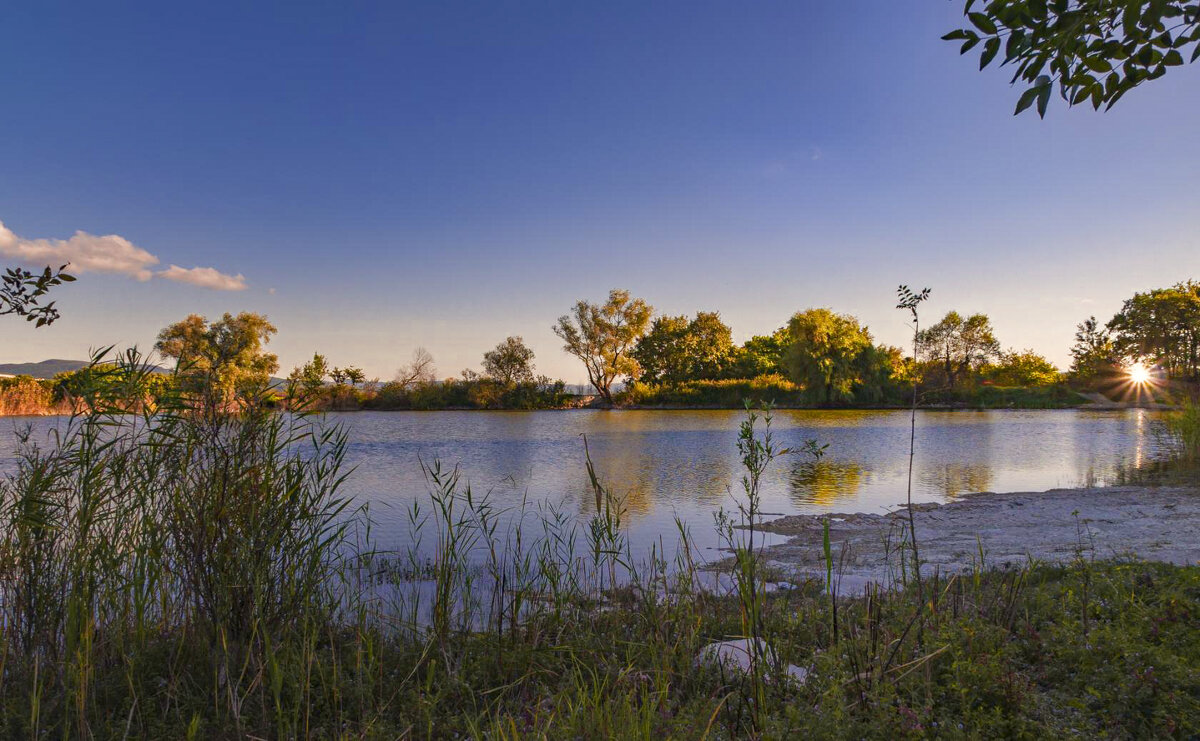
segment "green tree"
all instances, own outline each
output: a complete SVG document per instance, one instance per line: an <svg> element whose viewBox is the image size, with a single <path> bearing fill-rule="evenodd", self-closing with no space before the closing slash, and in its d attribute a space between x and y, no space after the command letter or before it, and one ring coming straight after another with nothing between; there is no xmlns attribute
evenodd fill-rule
<svg viewBox="0 0 1200 741"><path fill-rule="evenodd" d="M210 324L205 317L195 314L165 328L159 334L154 348L161 354L176 361L176 374L184 391L202 396L206 402L216 405L227 404L240 395L251 394L265 387L278 368L277 356L265 351L264 347L277 330L264 315L243 311L236 316L226 313L221 320Z"/></svg>
<svg viewBox="0 0 1200 741"><path fill-rule="evenodd" d="M955 311L950 311L937 323L920 332L918 336L918 349L921 359L935 364L944 373L946 382L951 387L955 387L970 373L981 369L990 362L1000 356L1000 346L994 335L990 320L986 315L977 313L965 318Z"/></svg>
<svg viewBox="0 0 1200 741"><path fill-rule="evenodd" d="M1133 359L1145 358L1163 366L1171 376L1196 380L1200 375L1200 283L1188 281L1165 289L1155 289L1145 293L1138 293L1124 302L1122 309L1106 326L1112 333L1115 347L1119 355Z"/></svg>
<svg viewBox="0 0 1200 741"><path fill-rule="evenodd" d="M812 401L827 404L851 399L856 386L861 382L861 357L872 345L870 333L853 316L835 313L825 307L798 313L792 317L787 326L790 341L784 355L784 365L793 381L804 385L806 394Z"/></svg>
<svg viewBox="0 0 1200 741"><path fill-rule="evenodd" d="M0 316L11 315L24 317L28 321L34 321L38 327L50 324L59 318L59 314L53 302L39 306L39 302L53 287L76 280L73 276L63 272L67 266L63 265L56 272L49 265L40 273L35 273L19 268L7 268L0 278Z"/></svg>
<svg viewBox="0 0 1200 741"><path fill-rule="evenodd" d="M329 365L325 356L315 352L313 358L303 366L295 368L289 376L289 381L300 386L306 394L314 394L323 388L326 376L330 375ZM343 377L339 369L333 369L338 372L338 377Z"/></svg>
<svg viewBox="0 0 1200 741"><path fill-rule="evenodd" d="M1011 83L1023 82L1028 85L1015 106L1017 115L1035 104L1039 115L1043 117L1055 86L1068 105L1083 103L1111 108L1124 94L1144 81L1160 78L1173 66L1200 58L1200 4L1187 0L993 0L983 3L967 0L964 12L969 24L944 35L945 40L962 42L961 54L981 45L980 70L1000 56L1003 64L1015 68Z"/></svg>
<svg viewBox="0 0 1200 741"><path fill-rule="evenodd" d="M1098 323L1094 315L1077 326L1074 344L1071 349L1072 363L1069 372L1072 377L1081 381L1088 381L1113 371L1119 362L1119 357L1109 331Z"/></svg>
<svg viewBox="0 0 1200 741"><path fill-rule="evenodd" d="M859 381L854 392L855 400L864 403L877 403L885 401L900 401L903 390L899 384L910 381L910 360L904 357L903 351L898 347L887 345L871 345L863 350L856 362Z"/></svg>
<svg viewBox="0 0 1200 741"><path fill-rule="evenodd" d="M723 377L732 362L733 349L731 329L721 321L717 312L700 312L690 321L684 316L663 316L654 320L648 333L639 340L632 354L642 368L642 379L651 384L675 384L696 380L713 380Z"/></svg>
<svg viewBox="0 0 1200 741"><path fill-rule="evenodd" d="M534 352L524 344L521 336L510 336L496 346L496 348L484 354L483 367L487 375L506 386L532 381L534 377L533 364Z"/></svg>
<svg viewBox="0 0 1200 741"><path fill-rule="evenodd" d="M783 355L789 341L786 325L770 335L758 335L752 337L734 351L731 373L742 378L755 378L767 375L783 373Z"/></svg>
<svg viewBox="0 0 1200 741"><path fill-rule="evenodd" d="M643 299L631 297L629 291L613 289L604 305L595 304L582 300L576 303L571 314L560 317L553 330L564 342L564 350L583 361L591 384L606 403L612 404L611 386L621 375L635 381L640 376L640 366L631 353L637 341L646 333L653 310Z"/></svg>
<svg viewBox="0 0 1200 741"><path fill-rule="evenodd" d="M987 368L987 377L994 383L1004 386L1046 386L1058 383L1061 379L1061 373L1048 359L1030 349L1018 352L1013 350L1002 354L998 363Z"/></svg>

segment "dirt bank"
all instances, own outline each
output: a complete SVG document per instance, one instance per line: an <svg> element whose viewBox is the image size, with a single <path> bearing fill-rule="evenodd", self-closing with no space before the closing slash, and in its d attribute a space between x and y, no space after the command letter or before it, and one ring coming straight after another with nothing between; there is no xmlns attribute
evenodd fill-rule
<svg viewBox="0 0 1200 741"><path fill-rule="evenodd" d="M1085 557L1106 558L1129 555L1179 564L1200 563L1200 486L1188 487L1124 487L1053 490L1039 493L983 493L968 495L946 505L924 504L914 506L918 539L924 572L961 573L982 561L989 567L1024 564L1031 558L1053 563L1071 560L1081 553ZM842 592L858 592L868 582L892 583L898 576L899 549L907 522L907 511L901 506L887 514L829 515L831 540ZM786 573L823 580L826 574L822 547L824 516L796 515L767 522L761 529L790 537L789 542L764 549L765 558Z"/></svg>

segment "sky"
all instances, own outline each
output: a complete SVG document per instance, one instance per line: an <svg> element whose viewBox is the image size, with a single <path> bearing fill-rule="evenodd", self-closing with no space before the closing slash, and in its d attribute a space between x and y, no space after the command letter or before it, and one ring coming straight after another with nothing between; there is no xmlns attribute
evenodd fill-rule
<svg viewBox="0 0 1200 741"><path fill-rule="evenodd" d="M1133 90L1108 114L1052 102L1046 118L1011 115L1018 95L1006 70L986 69L938 37L960 24L961 3L949 1L513 3L20 3L6 9L0 40L0 264L39 267L68 250L79 280L55 292L62 319L45 329L9 318L0 322L0 363L86 357L91 347L151 345L160 328L191 313L263 312L280 330L270 345L285 372L317 352L386 380L422 345L433 354L442 377L480 366L482 353L509 335L522 335L535 352L537 371L575 383L586 379L581 365L563 352L550 327L579 299L602 300L612 288L627 288L666 315L718 309L739 341L775 330L795 311L823 306L858 316L881 343L904 344L910 335L904 315L894 309L896 285L931 286L930 321L951 309L989 314L1004 347L1035 349L1065 368L1075 325L1093 314L1106 321L1132 293L1200 276L1195 122L1200 120L1200 63Z"/></svg>

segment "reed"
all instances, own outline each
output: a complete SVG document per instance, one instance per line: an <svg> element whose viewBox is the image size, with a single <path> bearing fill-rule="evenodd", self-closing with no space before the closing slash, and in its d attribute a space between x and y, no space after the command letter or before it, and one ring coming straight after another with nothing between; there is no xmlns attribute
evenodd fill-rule
<svg viewBox="0 0 1200 741"><path fill-rule="evenodd" d="M1193 396L1182 401L1179 409L1166 415L1165 419L1168 430L1176 444L1177 456L1187 463L1193 463L1200 462L1200 398Z"/></svg>

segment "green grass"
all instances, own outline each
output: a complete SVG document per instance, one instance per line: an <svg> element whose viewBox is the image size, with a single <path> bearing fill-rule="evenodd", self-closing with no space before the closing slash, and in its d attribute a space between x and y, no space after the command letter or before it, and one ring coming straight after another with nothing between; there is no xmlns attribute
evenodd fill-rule
<svg viewBox="0 0 1200 741"><path fill-rule="evenodd" d="M233 415L167 405L153 415L122 415L97 396L59 439L25 446L16 474L0 483L0 738L753 738L1194 737L1200 733L1200 567L1085 559L1083 550L1072 564L925 578L923 604L905 589L844 596L820 583L798 581L790 590L766 591L767 571L752 546L758 480L776 454L765 418L748 418L738 441L747 473L737 519L751 529L722 528L733 553L727 595L703 591L698 553L681 525L678 548L634 559L620 504L589 467L594 495L584 520L550 506L504 511L436 461L429 466L430 500L408 512L416 543L402 553L373 552L366 515L340 495L345 437L316 418L271 414L250 399ZM751 674L695 663L702 646L737 635L763 638L775 650L757 654ZM803 685L785 678L788 663L811 670Z"/></svg>
<svg viewBox="0 0 1200 741"><path fill-rule="evenodd" d="M1193 397L1184 400L1180 405L1180 409L1174 412L1168 413L1165 418L1168 429L1176 444L1178 457L1190 463L1200 463L1200 401Z"/></svg>

